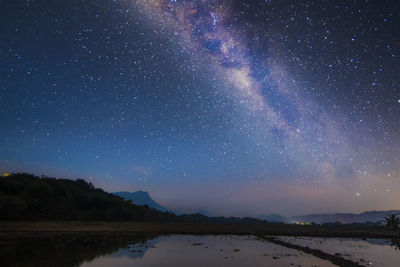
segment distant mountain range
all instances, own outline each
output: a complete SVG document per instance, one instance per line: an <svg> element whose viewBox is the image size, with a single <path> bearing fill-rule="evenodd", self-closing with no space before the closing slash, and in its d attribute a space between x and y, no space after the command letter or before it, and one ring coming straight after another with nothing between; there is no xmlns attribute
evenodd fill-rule
<svg viewBox="0 0 400 267"><path fill-rule="evenodd" d="M271 214L269 215L261 215L257 217L257 218L268 221L273 222L287 222L288 220L288 218L280 215L278 214Z"/></svg>
<svg viewBox="0 0 400 267"><path fill-rule="evenodd" d="M143 191L129 192L121 191L123 192L113 192L112 194L119 196L125 199L126 200L130 200L133 204L140 205L146 205L152 208L154 208L158 210L163 212L168 211L176 214L177 215L181 215L185 213L174 211L163 206L154 201L151 197L148 192ZM209 213L201 209L197 210L199 211L193 212L193 214L200 214L208 217L212 216Z"/></svg>
<svg viewBox="0 0 400 267"><path fill-rule="evenodd" d="M169 210L156 202L151 198L148 192L143 191L129 192L123 191L121 192L115 192L111 194L113 194L121 197L125 199L126 200L131 200L132 203L138 205L146 205L150 207L164 212Z"/></svg>
<svg viewBox="0 0 400 267"><path fill-rule="evenodd" d="M300 216L286 217L278 214L274 214L264 215L257 216L257 219L265 220L271 222L295 223L297 222L310 223L314 222L319 224L326 223L332 223L339 222L344 224L351 223L363 223L370 222L375 223L383 220L388 215L393 213L400 214L400 210L391 210L387 211L369 211L357 214L355 213L345 213L323 214L313 214ZM131 200L132 203L138 205L145 205L163 212L168 211L172 212L179 215L181 213L172 211L164 207L153 200L150 196L148 192L142 191L137 191L135 192L114 192L113 194L117 195L127 200ZM209 216L206 211L200 210L196 213L206 216Z"/></svg>
<svg viewBox="0 0 400 267"><path fill-rule="evenodd" d="M351 223L360 223L371 222L375 223L383 220L388 215L393 213L400 214L400 210L390 210L388 211L369 211L357 214L353 213L346 213L324 214L313 214L301 216L285 217L277 214L265 215L258 216L257 218L262 219L273 222L278 222L293 223L297 222L312 223L332 223L339 222L344 224Z"/></svg>

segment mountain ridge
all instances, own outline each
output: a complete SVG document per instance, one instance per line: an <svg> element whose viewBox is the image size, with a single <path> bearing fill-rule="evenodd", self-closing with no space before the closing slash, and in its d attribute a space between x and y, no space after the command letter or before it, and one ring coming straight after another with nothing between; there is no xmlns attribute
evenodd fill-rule
<svg viewBox="0 0 400 267"><path fill-rule="evenodd" d="M393 210L379 211L373 210L359 213L332 213L310 214L297 216L285 217L278 214L261 215L256 217L258 218L275 222L296 223L294 222L315 223L332 223L339 222L344 224L353 223L364 223L369 222L376 223L383 220L388 215L393 213L400 214L400 210Z"/></svg>
<svg viewBox="0 0 400 267"><path fill-rule="evenodd" d="M140 205L144 206L145 205L149 206L150 208L154 208L160 211L167 212L165 211L170 211L170 210L161 205L152 199L149 193L145 191L139 190L138 191L132 192L125 191L113 192L112 194L116 195L132 202L132 204Z"/></svg>

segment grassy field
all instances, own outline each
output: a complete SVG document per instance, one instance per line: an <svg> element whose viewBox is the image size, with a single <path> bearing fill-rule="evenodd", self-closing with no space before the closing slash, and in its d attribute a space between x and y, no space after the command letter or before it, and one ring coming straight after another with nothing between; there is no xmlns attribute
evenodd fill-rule
<svg viewBox="0 0 400 267"><path fill-rule="evenodd" d="M67 222L0 222L0 235L19 235L39 233L96 233L100 234L109 233L142 233L165 234L233 234L242 235L246 234L259 235L277 235L298 236L321 237L347 237L370 238L399 238L399 232L390 231L383 227L370 227L364 226L360 227L341 225L343 226L324 226L273 224L206 224L172 223L148 223L126 222L83 222L79 221Z"/></svg>

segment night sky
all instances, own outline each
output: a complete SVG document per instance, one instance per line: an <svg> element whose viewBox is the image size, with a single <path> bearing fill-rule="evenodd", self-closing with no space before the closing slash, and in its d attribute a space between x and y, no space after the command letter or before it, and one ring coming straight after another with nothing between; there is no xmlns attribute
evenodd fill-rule
<svg viewBox="0 0 400 267"><path fill-rule="evenodd" d="M40 175L73 178L83 178L108 191L148 190L153 198L166 207L183 212L192 212L202 209L213 215L256 215L274 213L289 215L319 212L358 212L375 209L400 209L400 3L396 0L309 1L305 0L224 1L212 0L85 0L65 1L33 0L0 0L0 172L28 172Z"/></svg>

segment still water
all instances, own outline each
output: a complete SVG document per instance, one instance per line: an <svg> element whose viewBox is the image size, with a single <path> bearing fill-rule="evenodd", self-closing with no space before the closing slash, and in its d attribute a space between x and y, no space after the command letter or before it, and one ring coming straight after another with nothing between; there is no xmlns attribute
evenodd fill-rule
<svg viewBox="0 0 400 267"><path fill-rule="evenodd" d="M175 235L167 237L161 237L142 245L132 245L126 248L123 248L114 253L102 256L89 262L84 263L81 265L85 267L104 266L213 266L264 266L268 265L273 266L335 266L326 261L298 251L273 244L260 241L251 236L195 236Z"/></svg>
<svg viewBox="0 0 400 267"><path fill-rule="evenodd" d="M202 236L184 235L155 236L143 235L117 235L113 234L103 235L74 235L69 235L40 236L21 238L2 236L0 240L0 266L55 266L59 267L76 266L90 267L95 266L114 266L118 267L131 266L252 266L336 266L330 262L307 253L261 240L254 236L216 235L206 235ZM276 237L286 242L293 244L320 250L326 253L350 260L362 266L400 266L400 252L393 241L382 239L362 239L287 237Z"/></svg>
<svg viewBox="0 0 400 267"><path fill-rule="evenodd" d="M318 249L322 251L330 254L339 256L357 263L363 266L400 266L400 243L392 240L382 239L364 239L366 240L358 239L334 238L320 238L298 237L278 237L280 240L305 247L309 247L314 249Z"/></svg>

